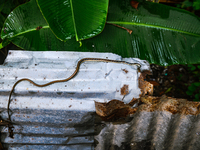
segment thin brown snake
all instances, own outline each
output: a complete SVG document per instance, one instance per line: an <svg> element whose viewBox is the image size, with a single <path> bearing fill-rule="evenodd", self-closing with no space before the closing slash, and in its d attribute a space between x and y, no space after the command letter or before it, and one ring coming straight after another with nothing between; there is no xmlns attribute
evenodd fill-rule
<svg viewBox="0 0 200 150"><path fill-rule="evenodd" d="M77 64L76 69L73 74L69 77L65 79L61 80L56 80L49 82L45 84L38 84L27 78L24 78L17 81L13 86L11 91L9 95L8 105L7 107L7 111L9 118L10 123L11 121L11 117L9 113L9 108L11 101L11 96L17 84L23 81L28 81L34 85L38 87L43 87L56 83L69 81L70 80L76 76L80 68L80 66L83 62L88 61L106 62L119 63L130 65L136 65L140 70L141 65L138 63L131 63L123 61L115 60L106 59L98 58L84 58L80 60L79 60Z"/></svg>

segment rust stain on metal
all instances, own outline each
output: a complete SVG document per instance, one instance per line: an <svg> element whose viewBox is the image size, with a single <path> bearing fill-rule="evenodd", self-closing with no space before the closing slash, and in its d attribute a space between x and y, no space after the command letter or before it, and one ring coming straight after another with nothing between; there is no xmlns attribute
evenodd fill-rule
<svg viewBox="0 0 200 150"><path fill-rule="evenodd" d="M121 70L124 71L127 75L128 71L129 70L124 69Z"/></svg>
<svg viewBox="0 0 200 150"><path fill-rule="evenodd" d="M146 94L151 95L153 94L153 84L150 83L144 80L145 79L147 74L149 74L149 72L145 71L146 72L142 72L138 80L139 80L139 87L141 90L141 92L140 97L146 95Z"/></svg>
<svg viewBox="0 0 200 150"><path fill-rule="evenodd" d="M127 84L123 85L123 87L121 89L121 95L127 95L129 92L129 85L125 85Z"/></svg>

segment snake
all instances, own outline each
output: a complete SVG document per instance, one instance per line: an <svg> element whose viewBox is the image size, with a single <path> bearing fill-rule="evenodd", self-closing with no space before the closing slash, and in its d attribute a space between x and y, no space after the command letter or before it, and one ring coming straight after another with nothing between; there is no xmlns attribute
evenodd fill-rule
<svg viewBox="0 0 200 150"><path fill-rule="evenodd" d="M9 107L11 102L11 97L13 92L15 88L19 83L23 81L27 81L38 87L45 87L55 83L64 82L66 82L70 80L75 77L78 73L81 65L82 63L88 61L103 62L118 63L125 64L133 66L137 66L139 70L141 66L139 63L132 63L124 61L116 60L107 59L99 58L84 58L80 60L79 60L76 66L76 70L71 74L71 76L65 79L60 80L56 80L49 82L45 84L38 84L33 81L32 80L27 78L23 78L17 81L13 86L10 92L9 97L7 109L8 117L9 115L9 119L11 122L11 119L9 113L9 109L10 111Z"/></svg>

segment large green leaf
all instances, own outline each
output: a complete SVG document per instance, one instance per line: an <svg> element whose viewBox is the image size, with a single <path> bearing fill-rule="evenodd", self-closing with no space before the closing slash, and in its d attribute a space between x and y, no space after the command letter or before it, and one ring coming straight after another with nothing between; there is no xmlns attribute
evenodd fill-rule
<svg viewBox="0 0 200 150"><path fill-rule="evenodd" d="M100 33L103 29L105 25L107 15L108 5L108 0L37 0L39 6L47 22L54 33L58 38L64 41L68 39L70 39L75 36L77 41L79 41L85 39L90 38Z"/></svg>
<svg viewBox="0 0 200 150"><path fill-rule="evenodd" d="M38 8L35 0L31 0L31 1L18 7L11 12L8 16L4 24L3 28L1 32L1 38L3 39L8 38L6 39L14 38L18 36L23 35L27 33L31 33L33 32L36 34L37 32L36 28L40 26L41 27L44 29L45 28L49 28L48 24L47 24ZM37 37L36 35L34 36ZM29 38L28 40L30 40ZM36 38L35 40L37 40Z"/></svg>
<svg viewBox="0 0 200 150"><path fill-rule="evenodd" d="M187 11L178 9L164 5L153 3L148 2L140 3L138 7L138 11L131 7L127 1L113 0L110 4L107 22L123 26L133 31L133 34L129 35L122 31L122 29L115 32L109 37L107 36L109 40L108 43L114 45L110 48L117 48L118 52L120 48L125 50L126 52L125 56L132 56L147 60L152 63L162 64L160 65L195 63L200 63L200 18ZM116 44L119 39L123 45ZM113 39L112 37L116 38L118 39Z"/></svg>
<svg viewBox="0 0 200 150"><path fill-rule="evenodd" d="M73 38L73 41L69 42L63 42L57 39L50 29L48 25L42 15L39 9L35 0L31 0L31 1L18 7L13 11L10 13L4 24L3 28L1 32L1 38L5 41L9 40L13 42L15 44L23 49L32 50L65 50L65 47L72 44L74 48L78 48L79 44Z"/></svg>
<svg viewBox="0 0 200 150"><path fill-rule="evenodd" d="M7 38L15 44L27 50L54 50L79 51L102 52L112 52L120 55L123 57L137 57L141 59L145 59L152 63L164 65L179 64L186 64L200 63L200 19L188 12L163 5L147 2L139 4L138 10L136 10L129 5L129 2L121 0L110 0L107 22L117 24L132 30L132 34L130 34L125 30L112 25L106 25L102 33L92 38L82 41L83 45L80 48L78 42L75 42L75 38L63 42L57 39L51 31L42 16L35 2L28 3L19 7L13 11L4 24L4 29L6 26L6 34L2 29L1 35L3 38ZM43 28L39 30L35 30L37 26L42 26ZM34 14L38 17L32 19L33 16L30 14ZM14 24L11 20L15 20ZM26 24L26 28L22 26Z"/></svg>

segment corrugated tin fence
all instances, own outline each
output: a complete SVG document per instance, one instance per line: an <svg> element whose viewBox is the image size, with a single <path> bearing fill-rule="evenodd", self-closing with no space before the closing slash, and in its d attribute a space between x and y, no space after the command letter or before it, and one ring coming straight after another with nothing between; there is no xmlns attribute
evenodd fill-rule
<svg viewBox="0 0 200 150"><path fill-rule="evenodd" d="M24 78L28 78L39 84L43 84L58 79L64 79L70 76L74 72L78 60L87 57L96 58L100 58L124 61L141 64L141 70L149 70L149 64L145 61L137 59L127 58L122 59L120 56L107 53L87 53L65 52L38 52L16 51L10 51L9 55L4 64L0 66L0 116L1 144L6 149L45 149L65 150L68 149L87 149L112 150L122 149L126 150L130 149L135 150L200 150L200 114L199 116L200 107L199 103L195 103L164 97L158 99L151 97L142 97L140 100L144 103L139 103L134 109L136 110L123 121L105 122L95 112L95 102L105 103L114 99L121 100L128 104L134 98L139 100L142 93L145 94L147 89L143 83L144 92L139 87L139 78L141 74L137 71L137 66L132 66L123 64L100 62L86 62L82 64L78 74L76 77L67 82L57 83L41 88L24 81L17 85L13 94L10 106L11 114L11 120L13 124L13 138L9 137L9 133L6 121L8 117L7 111L8 97L14 83L20 79ZM129 105L127 109L132 109Z"/></svg>

